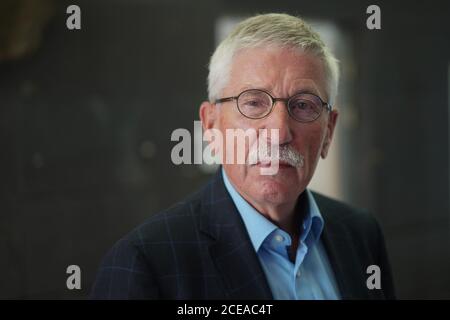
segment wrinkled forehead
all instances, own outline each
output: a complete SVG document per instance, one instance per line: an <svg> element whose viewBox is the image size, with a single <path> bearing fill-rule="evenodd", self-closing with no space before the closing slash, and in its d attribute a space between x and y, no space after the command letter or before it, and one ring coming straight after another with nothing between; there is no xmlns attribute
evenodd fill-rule
<svg viewBox="0 0 450 320"><path fill-rule="evenodd" d="M234 56L231 64L229 81L225 91L229 92L238 93L247 89L256 88L265 90L277 96L290 96L301 91L311 92L325 98L327 97L326 80L323 63L321 59L313 54L289 48L269 47L259 47L255 48L248 48L239 50Z"/></svg>

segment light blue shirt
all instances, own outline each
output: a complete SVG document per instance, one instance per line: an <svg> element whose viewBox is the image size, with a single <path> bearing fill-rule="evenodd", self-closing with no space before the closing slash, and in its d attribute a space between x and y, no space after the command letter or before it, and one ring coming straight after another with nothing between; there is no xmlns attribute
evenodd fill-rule
<svg viewBox="0 0 450 320"><path fill-rule="evenodd" d="M295 263L291 262L288 256L287 247L291 245L291 236L267 219L246 201L236 190L230 182L222 167L222 173L225 185L244 222L252 243L261 263L273 295L274 299L281 300L321 300L325 299L334 300L341 299L333 271L331 267L320 237L323 229L324 221L311 192L306 189L308 203L306 216L301 227L301 234L296 256Z"/></svg>

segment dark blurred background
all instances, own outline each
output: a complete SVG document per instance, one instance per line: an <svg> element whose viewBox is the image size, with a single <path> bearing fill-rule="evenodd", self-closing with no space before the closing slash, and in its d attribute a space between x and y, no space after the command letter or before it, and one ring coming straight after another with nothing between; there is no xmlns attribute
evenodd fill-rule
<svg viewBox="0 0 450 320"><path fill-rule="evenodd" d="M112 244L150 215L183 198L207 181L209 174L200 166L171 164L170 153L175 143L169 140L175 128L193 129L193 121L198 119L198 107L206 95L207 62L217 43L223 19L268 12L285 12L333 26L344 42L335 42L343 71L339 143L336 196L354 205L371 209L382 223L390 256L399 298L411 299L450 298L449 122L450 34L450 5L448 1L376 1L259 1L91 0L77 1L0 0L0 298L39 299L74 299L87 297L101 258ZM66 289L66 267L73 264L80 265L82 272L82 290ZM66 9L72 3L81 7L82 30L68 30ZM368 30L366 9L372 3L381 7L381 30Z"/></svg>

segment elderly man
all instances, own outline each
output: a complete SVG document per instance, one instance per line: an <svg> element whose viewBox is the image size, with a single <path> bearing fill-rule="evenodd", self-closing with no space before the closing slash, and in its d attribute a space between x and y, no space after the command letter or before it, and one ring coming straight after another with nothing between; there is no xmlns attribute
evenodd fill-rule
<svg viewBox="0 0 450 320"><path fill-rule="evenodd" d="M377 222L367 213L308 190L308 186L320 157L326 158L338 116L333 106L337 91L338 73L337 62L317 34L302 19L284 14L264 14L242 21L213 53L209 68L209 100L201 104L199 113L205 130L214 129L224 133L228 129L274 130L278 134L267 137L267 143L278 148L277 159L239 163L225 161L209 184L189 198L162 212L153 215L143 224L117 243L104 259L92 291L92 298L133 299L138 298L163 299L394 299L393 284L382 233ZM271 165L271 161L277 161L277 173L262 174L262 169ZM251 146L245 145L246 160Z"/></svg>

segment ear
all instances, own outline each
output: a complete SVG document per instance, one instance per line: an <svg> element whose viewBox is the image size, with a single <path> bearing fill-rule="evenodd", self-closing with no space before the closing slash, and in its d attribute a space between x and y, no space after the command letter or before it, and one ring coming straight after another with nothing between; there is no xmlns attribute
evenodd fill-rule
<svg viewBox="0 0 450 320"><path fill-rule="evenodd" d="M335 109L330 112L328 119L327 127L325 136L324 141L322 145L321 156L324 160L327 157L328 151L331 144L332 139L338 116L338 111Z"/></svg>
<svg viewBox="0 0 450 320"><path fill-rule="evenodd" d="M208 101L204 101L200 106L199 111L199 116L202 123L203 130L214 128L216 123L216 121L217 117L218 119L216 106Z"/></svg>
<svg viewBox="0 0 450 320"><path fill-rule="evenodd" d="M212 155L215 159L216 163L223 163L222 157L221 155L223 151L223 140L222 136L217 128L219 124L219 110L216 105L209 102L209 101L205 101L200 105L199 112L199 116L202 124L203 132L203 139L207 139L204 141L209 141L209 146L212 152Z"/></svg>

